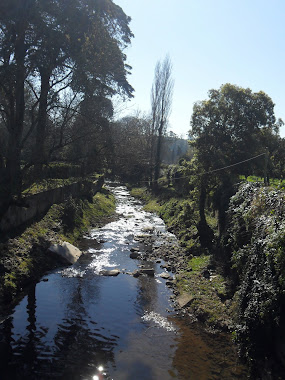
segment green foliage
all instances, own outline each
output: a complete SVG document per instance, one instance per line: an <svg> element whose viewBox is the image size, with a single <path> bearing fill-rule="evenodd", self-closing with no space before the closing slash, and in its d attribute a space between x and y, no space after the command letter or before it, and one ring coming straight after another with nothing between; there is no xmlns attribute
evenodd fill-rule
<svg viewBox="0 0 285 380"><path fill-rule="evenodd" d="M274 189L262 187L261 183L247 183L241 185L237 193L232 197L228 213L229 220L228 235L228 248L232 255L232 262L238 276L239 294L239 316L236 332L237 340L240 342L243 354L250 360L254 358L263 358L274 354L276 348L272 337L276 335L284 322L282 314L282 310L285 304L285 226L284 222L285 204L285 193Z"/></svg>
<svg viewBox="0 0 285 380"><path fill-rule="evenodd" d="M201 102L197 102L194 106L191 123L192 129L192 135L195 139L193 143L197 153L198 161L202 166L205 171L222 167L250 158L265 148L261 130L266 128L271 135L275 129L274 105L270 97L261 91L257 93L253 93L250 89L246 89L229 84L225 84L218 90L209 90L209 99ZM230 173L246 174L252 166L248 161L246 164L235 166L229 169Z"/></svg>
<svg viewBox="0 0 285 380"><path fill-rule="evenodd" d="M67 200L64 203L64 207L63 211L62 220L67 230L72 228L73 227L77 224L77 220L79 220L82 218L83 214L82 210L79 203L71 196L69 196Z"/></svg>
<svg viewBox="0 0 285 380"><path fill-rule="evenodd" d="M30 1L15 0L0 2L0 59L1 63L0 78L0 88L1 92L0 107L4 116L1 123L1 135L5 136L5 142L1 144L0 166L4 166L0 179L0 199L7 203L13 195L20 195L22 186L21 159L25 159L25 168L34 165L36 180L41 177L42 166L44 176L53 172L52 176L64 178L78 175L78 167L73 174L61 167L48 168L44 165L51 159L65 159L80 139L82 145L78 149L73 162L85 161L89 168L90 156L97 156L102 147L93 142L97 135L103 135L102 130L108 127L113 111L111 97L116 94L132 98L133 89L127 79L131 67L127 65L124 50L129 44L133 35L129 27L130 19L119 6L110 0ZM2 193L5 182L6 186Z"/></svg>
<svg viewBox="0 0 285 380"><path fill-rule="evenodd" d="M73 183L78 181L78 178L71 177L67 179L51 179L34 182L30 185L23 191L23 195L30 195L38 193L44 191L64 186L69 185Z"/></svg>
<svg viewBox="0 0 285 380"><path fill-rule="evenodd" d="M89 226L100 222L102 218L110 216L115 210L115 198L108 191L102 190L102 192L98 193L93 197L92 202L90 202L87 200L69 198L64 206L62 217L63 222L65 227L64 229L63 238L67 240L73 244L91 227Z"/></svg>

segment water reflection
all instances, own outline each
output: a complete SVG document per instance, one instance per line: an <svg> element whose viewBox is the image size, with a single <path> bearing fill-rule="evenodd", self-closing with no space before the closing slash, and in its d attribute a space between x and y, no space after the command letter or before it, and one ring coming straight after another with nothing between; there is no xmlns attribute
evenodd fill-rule
<svg viewBox="0 0 285 380"><path fill-rule="evenodd" d="M151 262L129 259L130 248L137 247L142 251L161 244L165 238L173 238L166 231L161 219L142 210L142 206L130 196L125 187L118 187L113 189L117 199L117 208L118 218L101 228L94 229L82 243L85 250L89 252L71 267L55 271L46 276L47 281L43 281L30 288L25 298L21 301L12 314L0 326L0 378L4 380L31 379L77 379L91 380L101 376L117 380L198 379L209 379L244 378L243 373L236 364L236 356L229 343L224 337L209 338L197 330L190 329L182 322L171 316L170 320L166 309L172 309L169 300L171 292L165 285L165 281L153 276L143 275L137 278L123 273L116 277L104 277L100 275L102 269L118 268L123 272L131 272L142 265L154 270L156 274L162 271L159 265ZM145 246L141 240L136 238L141 235L149 235L149 246Z"/></svg>

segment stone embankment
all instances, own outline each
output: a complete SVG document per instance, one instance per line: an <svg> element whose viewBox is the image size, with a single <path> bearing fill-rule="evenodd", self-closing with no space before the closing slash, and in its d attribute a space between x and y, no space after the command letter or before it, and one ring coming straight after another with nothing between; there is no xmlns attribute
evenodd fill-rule
<svg viewBox="0 0 285 380"><path fill-rule="evenodd" d="M102 176L95 181L80 180L72 184L55 188L24 197L21 204L11 204L6 212L2 217L0 221L0 234L16 228L28 222L30 222L35 218L47 212L50 207L54 204L63 203L70 195L74 198L81 196L88 193L93 195L102 188L104 181L104 177Z"/></svg>
<svg viewBox="0 0 285 380"><path fill-rule="evenodd" d="M48 198L44 205L49 209L46 213L42 213L43 208L33 207L32 202L30 205L34 211L30 210L25 213L24 207L18 207L17 211L20 218L9 219L9 213L13 211L11 207L6 216L5 222L1 221L5 228L9 227L13 230L1 235L0 250L0 302L1 306L11 302L29 283L36 281L47 271L60 265L65 264L74 264L83 252L71 244L77 241L88 228L89 225L100 220L105 216L110 215L114 212L115 203L104 190L100 192L104 179L103 177L94 183L91 182L75 194L79 197L74 204L73 212L77 213L73 215L77 224L67 227L64 219L66 203L50 204L52 197ZM84 198L84 194L88 187L88 196L96 194L91 202ZM43 199L47 192L37 194L36 200ZM63 198L64 188L55 189ZM34 212L40 212L36 219L31 217ZM12 229L19 225L21 228L17 230ZM24 219L28 214L32 219ZM22 221L29 221L28 226ZM56 202L62 198L55 198ZM66 194L70 195L69 190Z"/></svg>

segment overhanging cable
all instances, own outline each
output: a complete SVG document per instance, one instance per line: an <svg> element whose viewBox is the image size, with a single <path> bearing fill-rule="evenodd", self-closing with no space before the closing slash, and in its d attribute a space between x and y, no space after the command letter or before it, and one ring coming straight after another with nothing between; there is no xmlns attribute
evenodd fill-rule
<svg viewBox="0 0 285 380"><path fill-rule="evenodd" d="M248 159L243 160L236 163L219 168L203 173L199 174L199 173L194 175L198 176L203 176L201 175L209 174L223 170L236 166L241 164L255 159L260 157L264 155L266 155L266 153L262 153L258 155L250 158ZM190 175L186 175L188 176L184 176L176 178L175 179L175 180L186 179L184 178L189 178L192 176ZM139 181L139 183L154 183L159 181L157 180L153 180L155 181Z"/></svg>

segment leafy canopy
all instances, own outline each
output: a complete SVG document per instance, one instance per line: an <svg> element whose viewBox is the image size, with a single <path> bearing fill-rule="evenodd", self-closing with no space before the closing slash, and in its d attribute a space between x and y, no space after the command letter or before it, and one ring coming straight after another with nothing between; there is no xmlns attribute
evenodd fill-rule
<svg viewBox="0 0 285 380"><path fill-rule="evenodd" d="M274 104L269 96L262 91L255 93L250 90L231 84L226 84L221 86L217 91L213 89L209 91L209 99L195 103L191 121L192 131L189 132L194 139L193 145L196 149L197 157L199 162L206 171L224 166L233 164L251 157L264 151L264 147L261 138L261 130L266 129L272 131L275 127ZM231 169L235 172L239 172L245 170L245 166L238 166Z"/></svg>

